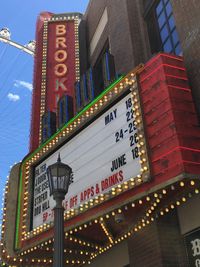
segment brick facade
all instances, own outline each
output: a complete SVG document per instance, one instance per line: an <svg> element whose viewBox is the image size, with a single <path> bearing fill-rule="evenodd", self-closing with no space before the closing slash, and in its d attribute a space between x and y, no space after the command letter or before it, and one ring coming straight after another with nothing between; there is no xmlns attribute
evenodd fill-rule
<svg viewBox="0 0 200 267"><path fill-rule="evenodd" d="M142 267L140 266L149 267L187 267L189 266L187 262L185 249L182 236L180 234L178 221L176 211L174 211L167 215L161 217L149 226L143 229L141 232L137 233L130 238L128 242L129 250L130 263L130 267Z"/></svg>
<svg viewBox="0 0 200 267"><path fill-rule="evenodd" d="M95 50L92 56L88 56L88 65L94 65L106 41L109 40L111 54L115 57L115 65L117 73L126 73L128 72L140 63L148 60L149 54L149 50L146 26L141 16L142 10L142 2L137 0L138 1L116 0L104 0L100 1L90 1L87 11L83 19L86 20L87 32L87 41L88 49L100 19L106 7L108 11L108 22L102 34Z"/></svg>
<svg viewBox="0 0 200 267"><path fill-rule="evenodd" d="M106 40L109 40L111 53L114 55L115 59L116 69L118 73L126 73L139 64L147 62L151 56L148 32L144 16L145 1L135 0L136 1L126 0L105 0L99 1L91 0L84 18L87 28L87 43L88 49L91 40L95 32L96 28L106 6L107 7L109 19L106 27L91 58L88 55L88 65L94 65ZM173 13L176 23L176 25L180 40L184 58L192 89L194 99L199 116L200 114L200 82L198 78L200 70L200 54L199 49L200 33L199 35L200 27L199 17L200 7L200 2L197 0L170 0L173 7ZM153 1L147 1L151 4L157 2L152 0Z"/></svg>

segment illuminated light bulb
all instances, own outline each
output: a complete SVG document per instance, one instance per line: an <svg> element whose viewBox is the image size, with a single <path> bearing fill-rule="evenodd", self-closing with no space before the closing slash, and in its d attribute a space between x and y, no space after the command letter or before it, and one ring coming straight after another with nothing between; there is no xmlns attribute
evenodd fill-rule
<svg viewBox="0 0 200 267"><path fill-rule="evenodd" d="M184 182L180 182L180 186L183 187L184 187L185 183L184 185Z"/></svg>
<svg viewBox="0 0 200 267"><path fill-rule="evenodd" d="M124 188L125 190L129 188L130 187L126 184L124 184Z"/></svg>
<svg viewBox="0 0 200 267"><path fill-rule="evenodd" d="M186 198L184 197L182 197L182 201L185 202L186 202Z"/></svg>
<svg viewBox="0 0 200 267"><path fill-rule="evenodd" d="M115 212L112 212L112 216L115 216Z"/></svg>
<svg viewBox="0 0 200 267"><path fill-rule="evenodd" d="M104 96L104 101L106 101L107 103L108 99L107 96Z"/></svg>
<svg viewBox="0 0 200 267"><path fill-rule="evenodd" d="M199 190L197 189L195 189L195 193L198 194L199 192Z"/></svg>

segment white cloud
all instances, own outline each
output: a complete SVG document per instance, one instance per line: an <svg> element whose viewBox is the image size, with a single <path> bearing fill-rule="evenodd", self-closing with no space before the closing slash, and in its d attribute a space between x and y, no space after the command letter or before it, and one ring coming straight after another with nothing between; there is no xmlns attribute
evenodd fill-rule
<svg viewBox="0 0 200 267"><path fill-rule="evenodd" d="M19 80L15 80L14 86L17 87L23 87L31 91L32 91L33 87L34 86L30 83L25 81Z"/></svg>
<svg viewBox="0 0 200 267"><path fill-rule="evenodd" d="M20 100L20 96L16 94L9 93L7 96L9 100L15 102Z"/></svg>

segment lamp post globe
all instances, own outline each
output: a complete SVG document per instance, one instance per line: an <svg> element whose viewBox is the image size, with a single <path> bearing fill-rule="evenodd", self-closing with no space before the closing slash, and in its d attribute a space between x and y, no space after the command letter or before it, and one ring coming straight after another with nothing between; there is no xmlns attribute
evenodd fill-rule
<svg viewBox="0 0 200 267"><path fill-rule="evenodd" d="M62 163L60 158L60 154L59 153L57 162L53 164L48 166L47 171L48 183L49 181L50 197L52 194L55 201L56 201L56 205L54 208L54 248L53 263L53 267L63 267L64 265L64 208L62 204L62 202L64 199L68 191L69 185L73 182L72 177L72 168L70 167L66 164Z"/></svg>

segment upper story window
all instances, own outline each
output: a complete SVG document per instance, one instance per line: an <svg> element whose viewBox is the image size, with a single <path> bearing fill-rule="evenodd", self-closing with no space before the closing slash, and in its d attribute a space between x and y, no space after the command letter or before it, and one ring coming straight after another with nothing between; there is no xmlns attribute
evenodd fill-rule
<svg viewBox="0 0 200 267"><path fill-rule="evenodd" d="M179 39L177 32L174 18L173 13L172 4L171 6L170 0L144 0L145 14L145 19L147 23L150 44L152 53L156 53L157 52L162 51L170 53L173 53L177 55L182 55L181 47Z"/></svg>
<svg viewBox="0 0 200 267"><path fill-rule="evenodd" d="M169 0L160 0L155 9L156 13L156 16L158 24L159 30L162 46L162 50L165 52L173 53L177 55L181 55L181 48L180 43L177 32L175 23L171 4Z"/></svg>

